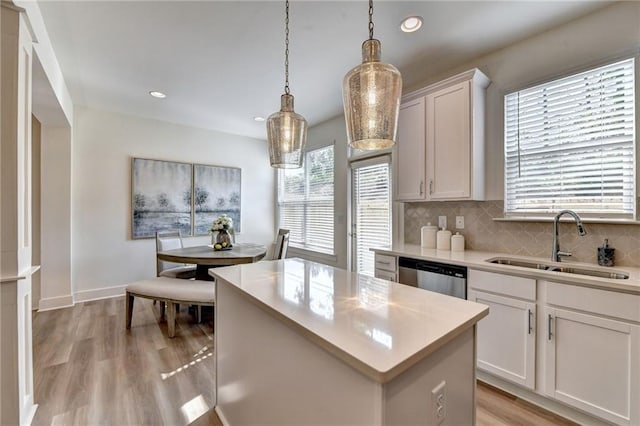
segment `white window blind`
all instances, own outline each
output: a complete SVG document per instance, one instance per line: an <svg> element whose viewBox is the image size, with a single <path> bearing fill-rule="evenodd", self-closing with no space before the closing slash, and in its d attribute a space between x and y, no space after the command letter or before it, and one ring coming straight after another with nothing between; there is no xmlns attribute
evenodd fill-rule
<svg viewBox="0 0 640 426"><path fill-rule="evenodd" d="M387 247L391 245L392 227L389 156L351 163L352 170L353 200L352 205L355 236L352 243L355 257L355 271L370 276L374 276L374 253L369 250L373 247Z"/></svg>
<svg viewBox="0 0 640 426"><path fill-rule="evenodd" d="M296 247L328 254L334 254L334 147L333 145L305 153L304 166L298 169L282 169L279 174L278 193L279 227L290 230L289 243L291 247Z"/></svg>
<svg viewBox="0 0 640 426"><path fill-rule="evenodd" d="M630 59L601 67L509 94L505 98L505 214L513 216L548 215L563 209L571 209L587 216L635 218L635 187L634 60Z"/></svg>

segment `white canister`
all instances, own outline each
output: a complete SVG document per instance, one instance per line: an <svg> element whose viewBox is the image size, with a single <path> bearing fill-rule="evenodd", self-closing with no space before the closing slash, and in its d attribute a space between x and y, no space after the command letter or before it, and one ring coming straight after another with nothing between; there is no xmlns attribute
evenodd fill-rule
<svg viewBox="0 0 640 426"><path fill-rule="evenodd" d="M426 225L421 228L421 245L423 248L436 249L436 235L439 227L433 225L432 226L430 222Z"/></svg>
<svg viewBox="0 0 640 426"><path fill-rule="evenodd" d="M450 250L451 248L451 231L445 230L447 229L443 229L437 232L437 239L436 248L439 250Z"/></svg>
<svg viewBox="0 0 640 426"><path fill-rule="evenodd" d="M457 233L451 237L451 251L460 252L464 251L465 247L465 242L464 237L462 234L461 236L459 232L455 232Z"/></svg>

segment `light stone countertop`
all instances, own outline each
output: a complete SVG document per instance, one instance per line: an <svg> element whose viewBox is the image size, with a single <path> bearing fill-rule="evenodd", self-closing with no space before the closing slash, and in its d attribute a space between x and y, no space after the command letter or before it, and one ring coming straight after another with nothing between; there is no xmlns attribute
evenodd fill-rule
<svg viewBox="0 0 640 426"><path fill-rule="evenodd" d="M473 269L539 279L557 282L598 288L629 293L640 294L640 268L620 266L610 267L602 267L597 265L564 260L560 262L553 262L549 259L514 255L505 253L469 250L461 252L455 252L444 250L426 249L418 245L406 244L401 244L388 248L376 248L370 249L377 253L419 259L464 266ZM610 272L620 271L629 274L629 279L610 279L578 274L533 269L524 267L490 263L485 261L497 257L502 257L536 262L560 266L582 268Z"/></svg>
<svg viewBox="0 0 640 426"><path fill-rule="evenodd" d="M223 280L254 304L372 379L381 383L388 382L471 327L488 314L488 308L483 305L380 279L357 274L322 264L296 258L211 269L209 273L216 278L217 285L226 285Z"/></svg>

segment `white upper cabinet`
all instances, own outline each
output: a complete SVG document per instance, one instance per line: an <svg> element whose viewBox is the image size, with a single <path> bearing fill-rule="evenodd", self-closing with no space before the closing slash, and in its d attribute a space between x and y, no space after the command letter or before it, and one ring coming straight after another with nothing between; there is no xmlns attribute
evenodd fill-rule
<svg viewBox="0 0 640 426"><path fill-rule="evenodd" d="M393 167L395 171L395 198L404 201L416 201L425 200L426 189L425 146L425 97L420 97L411 101L406 102L401 105L398 121L398 144L393 156Z"/></svg>
<svg viewBox="0 0 640 426"><path fill-rule="evenodd" d="M396 185L395 200L400 201L473 200L483 200L485 192L484 177L484 106L485 92L490 80L479 70L474 69L404 96L399 117L398 142L395 150L394 173Z"/></svg>

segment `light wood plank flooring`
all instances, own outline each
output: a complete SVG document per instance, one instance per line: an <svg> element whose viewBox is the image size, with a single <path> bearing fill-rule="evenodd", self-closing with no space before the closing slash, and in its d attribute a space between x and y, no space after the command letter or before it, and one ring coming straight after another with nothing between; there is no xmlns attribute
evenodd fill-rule
<svg viewBox="0 0 640 426"><path fill-rule="evenodd" d="M196 324L183 307L177 319L175 339L167 338L166 322L158 322L158 308L149 300L136 298L131 331L125 330L124 297L104 300L82 303L70 308L34 314L33 328L35 401L39 405L33 425L207 425L222 426L213 409L214 400L214 380L213 331L211 318L203 324ZM477 395L477 426L536 426L573 424L489 386L479 384Z"/></svg>

